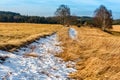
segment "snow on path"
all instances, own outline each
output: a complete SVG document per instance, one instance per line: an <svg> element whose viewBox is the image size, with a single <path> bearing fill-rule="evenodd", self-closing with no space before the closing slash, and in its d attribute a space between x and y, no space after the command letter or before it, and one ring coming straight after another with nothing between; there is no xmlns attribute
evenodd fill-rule
<svg viewBox="0 0 120 80"><path fill-rule="evenodd" d="M72 72L77 71L73 68L67 68L66 65L68 64L75 65L75 63L71 62L65 62L61 59L54 56L54 54L62 52L62 48L58 45L60 45L60 43L56 34L49 36L45 38L41 38L38 40L27 46L29 47L25 48L22 48L18 50L18 52L11 53L2 51L0 51L0 56L9 56L9 58L7 58L3 64L0 64L0 80L67 80L68 78L68 74ZM31 53L31 52L36 54L39 56L37 57L26 57L22 55L26 54Z"/></svg>

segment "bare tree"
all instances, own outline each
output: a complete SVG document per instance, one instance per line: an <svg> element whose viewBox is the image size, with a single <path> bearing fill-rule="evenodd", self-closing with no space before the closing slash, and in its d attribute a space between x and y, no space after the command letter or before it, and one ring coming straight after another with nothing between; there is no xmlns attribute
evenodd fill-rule
<svg viewBox="0 0 120 80"><path fill-rule="evenodd" d="M64 25L68 25L69 27L70 23L70 8L66 5L60 5L58 9L56 10L55 14L58 18L61 24Z"/></svg>
<svg viewBox="0 0 120 80"><path fill-rule="evenodd" d="M102 5L97 9L95 10L95 14L94 19L96 27L98 27L102 29L103 30L112 28L112 19L113 21L112 15L112 11L111 10L107 10L107 8L103 5Z"/></svg>

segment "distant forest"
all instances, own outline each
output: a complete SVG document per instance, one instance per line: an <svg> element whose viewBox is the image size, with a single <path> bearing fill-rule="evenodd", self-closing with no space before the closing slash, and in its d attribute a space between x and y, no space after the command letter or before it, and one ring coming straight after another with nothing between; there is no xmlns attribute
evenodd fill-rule
<svg viewBox="0 0 120 80"><path fill-rule="evenodd" d="M10 12L4 11L0 11L0 22L9 22L24 23L36 23L51 24L59 24L59 22L57 18L58 17L45 17L41 16L43 17L37 16L29 16L21 15L20 13ZM92 17L82 16L84 17L72 16L71 17L71 24L75 24L73 25L78 24L84 24L82 23L87 22L91 23L92 21Z"/></svg>
<svg viewBox="0 0 120 80"><path fill-rule="evenodd" d="M53 16L55 17L47 17L41 16L43 17L37 16L28 16L22 15L19 13L12 12L6 11L0 11L0 22L9 22L24 23L36 23L40 24L38 23L43 24L60 24L57 18L58 17ZM77 16L71 16L71 25L82 25L86 23L90 25L93 23L93 18L92 17L84 16L81 17ZM117 24L115 25L120 24L120 19L116 19L118 20L114 20L113 23L114 25Z"/></svg>
<svg viewBox="0 0 120 80"><path fill-rule="evenodd" d="M0 11L0 22L10 22L23 23L44 23L53 24L57 24L58 23L56 19L54 18L56 17L46 17L32 16L26 16L22 15L19 13L12 12Z"/></svg>

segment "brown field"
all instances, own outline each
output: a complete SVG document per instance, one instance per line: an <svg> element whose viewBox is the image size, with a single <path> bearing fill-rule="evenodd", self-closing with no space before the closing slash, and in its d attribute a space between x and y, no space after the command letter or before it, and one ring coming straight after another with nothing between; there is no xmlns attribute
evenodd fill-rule
<svg viewBox="0 0 120 80"><path fill-rule="evenodd" d="M75 66L77 70L76 72L72 73L69 75L70 77L75 79L76 80L119 80L120 78L120 36L116 36L102 31L100 29L85 27L78 28L74 26L73 26L78 32L78 39L76 40L71 40L68 35L68 31L69 27L63 28L62 26L58 25L53 25L35 24L19 24L13 23L15 24L7 23L1 23L0 26L0 47L6 47L6 45L10 45L19 46L22 44L23 44L32 40L32 41L41 36L50 34L54 32L57 32L59 36L60 41L62 41L61 47L62 46L63 46L64 52L56 56L63 58L65 61L69 61L70 60L76 62L76 64ZM120 28L116 27L119 25L115 26L114 25L113 31L120 31Z"/></svg>
<svg viewBox="0 0 120 80"><path fill-rule="evenodd" d="M59 35L63 35L60 38L60 39L63 43L62 46L64 46L64 51L62 54L56 55L60 57L61 57L66 61L71 60L75 62L76 62L76 64L77 72L72 73L71 72L70 77L75 79L76 80L119 80L120 78L120 36L115 36L102 31L98 29L86 27L85 28L81 27L81 28L74 27L78 32L78 41L72 40L66 35L64 34L67 34L67 29L61 30L65 32L59 33ZM116 30L117 27L116 27L112 30Z"/></svg>
<svg viewBox="0 0 120 80"><path fill-rule="evenodd" d="M30 42L34 41L35 39L40 38L40 36L48 35L54 33L52 32L57 32L58 30L62 28L62 26L60 25L42 24L35 24L19 23L20 24L16 23L0 23L0 49L7 50L11 50L11 49L13 50L23 45L25 45Z"/></svg>
<svg viewBox="0 0 120 80"><path fill-rule="evenodd" d="M120 31L120 25L114 25L113 28L114 31Z"/></svg>

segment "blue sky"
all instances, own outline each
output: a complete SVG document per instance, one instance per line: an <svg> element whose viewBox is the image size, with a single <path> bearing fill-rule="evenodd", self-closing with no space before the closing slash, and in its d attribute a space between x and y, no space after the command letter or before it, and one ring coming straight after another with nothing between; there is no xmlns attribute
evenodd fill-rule
<svg viewBox="0 0 120 80"><path fill-rule="evenodd" d="M54 13L59 6L59 5L63 4L67 5L71 8L71 12L73 15L86 16L93 16L93 14L94 10L100 6L101 4L105 5L108 9L112 10L113 14L113 17L116 18L120 18L120 9L119 11L120 5L120 0L1 0L0 3L0 10L3 11L11 11L21 13L23 15L31 15L36 16L34 15L41 16L53 16L54 14Z"/></svg>

